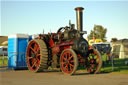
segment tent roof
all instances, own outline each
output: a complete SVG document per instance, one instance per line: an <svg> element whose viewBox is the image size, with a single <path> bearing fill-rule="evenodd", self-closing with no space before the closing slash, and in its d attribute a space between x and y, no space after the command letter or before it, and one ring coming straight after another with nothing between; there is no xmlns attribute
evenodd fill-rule
<svg viewBox="0 0 128 85"><path fill-rule="evenodd" d="M128 44L128 39L120 39L122 40L118 40L114 42L112 43L114 44Z"/></svg>

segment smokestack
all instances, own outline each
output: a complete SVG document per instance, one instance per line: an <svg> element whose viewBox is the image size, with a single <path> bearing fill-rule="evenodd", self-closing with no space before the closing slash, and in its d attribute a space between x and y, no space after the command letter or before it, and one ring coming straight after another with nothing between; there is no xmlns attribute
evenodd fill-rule
<svg viewBox="0 0 128 85"><path fill-rule="evenodd" d="M79 31L83 31L83 13L81 12L85 9L82 7L78 7L74 9L76 10L77 25L77 30Z"/></svg>

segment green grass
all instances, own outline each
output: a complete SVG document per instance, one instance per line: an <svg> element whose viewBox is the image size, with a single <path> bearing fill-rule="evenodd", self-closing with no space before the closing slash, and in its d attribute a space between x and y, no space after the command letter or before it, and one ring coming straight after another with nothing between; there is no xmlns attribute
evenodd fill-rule
<svg viewBox="0 0 128 85"><path fill-rule="evenodd" d="M115 58L114 61L114 68L112 71L112 66L111 62L109 63L107 63L105 59L108 59L104 57L107 57L105 55L103 56L104 60L102 61L106 62L102 65L102 67L100 71L102 73L115 73L128 74L128 65L125 65L125 61L128 61L128 57L127 59L119 59ZM4 59L4 65L3 62L3 58L4 57L0 56L0 66L8 66L8 59L6 56ZM79 70L82 69L80 70L85 70L85 67L84 69L82 65L82 68L79 68Z"/></svg>
<svg viewBox="0 0 128 85"><path fill-rule="evenodd" d="M126 61L128 61L128 59L116 59L115 57L114 62L114 67L112 71L112 65L110 62L109 64L105 62L102 67L101 70L101 72L105 73L109 73L113 72L112 73L116 72L124 74L128 74L128 65L125 64Z"/></svg>
<svg viewBox="0 0 128 85"><path fill-rule="evenodd" d="M8 57L4 57L4 59L4 61L2 56L1 55L0 58L0 66L8 66Z"/></svg>

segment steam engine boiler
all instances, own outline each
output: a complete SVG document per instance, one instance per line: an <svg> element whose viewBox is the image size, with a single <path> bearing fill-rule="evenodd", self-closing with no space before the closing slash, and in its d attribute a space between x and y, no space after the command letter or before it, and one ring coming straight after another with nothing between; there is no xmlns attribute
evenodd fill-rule
<svg viewBox="0 0 128 85"><path fill-rule="evenodd" d="M77 69L81 64L86 68L89 73L96 73L100 70L102 63L101 56L97 50L93 48L89 48L88 42L83 37L84 34L86 34L86 31L83 31L83 20L82 22L83 16L83 12L84 8L80 7L76 7L78 8L75 8L76 12L77 24L77 29L75 29L75 25L70 23L69 26L59 28L57 32L56 33L40 34L38 38L36 39L31 40L28 44L26 55L28 69L32 71L33 72L38 72L47 70L49 66L57 68L60 68L63 73L71 75L74 74Z"/></svg>

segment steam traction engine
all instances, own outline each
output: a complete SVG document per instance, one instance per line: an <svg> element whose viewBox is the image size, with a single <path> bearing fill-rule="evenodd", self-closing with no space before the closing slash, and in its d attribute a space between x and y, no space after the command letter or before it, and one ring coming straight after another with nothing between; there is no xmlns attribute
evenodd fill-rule
<svg viewBox="0 0 128 85"><path fill-rule="evenodd" d="M82 12L84 8L80 7L76 8L75 7L76 12L77 22L77 30L75 29L75 25L73 24L69 24L69 26L63 27L62 27L59 29L58 29L57 33L40 34L38 38L38 39L31 40L28 45L27 50L26 56L27 61L28 69L34 72L38 72L46 70L49 66L59 68L61 68L61 71L64 73L71 75L74 73L81 64L86 68L89 73L97 73L101 67L102 63L101 57L99 53L96 49L90 48L89 47L88 42L83 38L83 34L87 33L84 30L83 32L82 23Z"/></svg>

